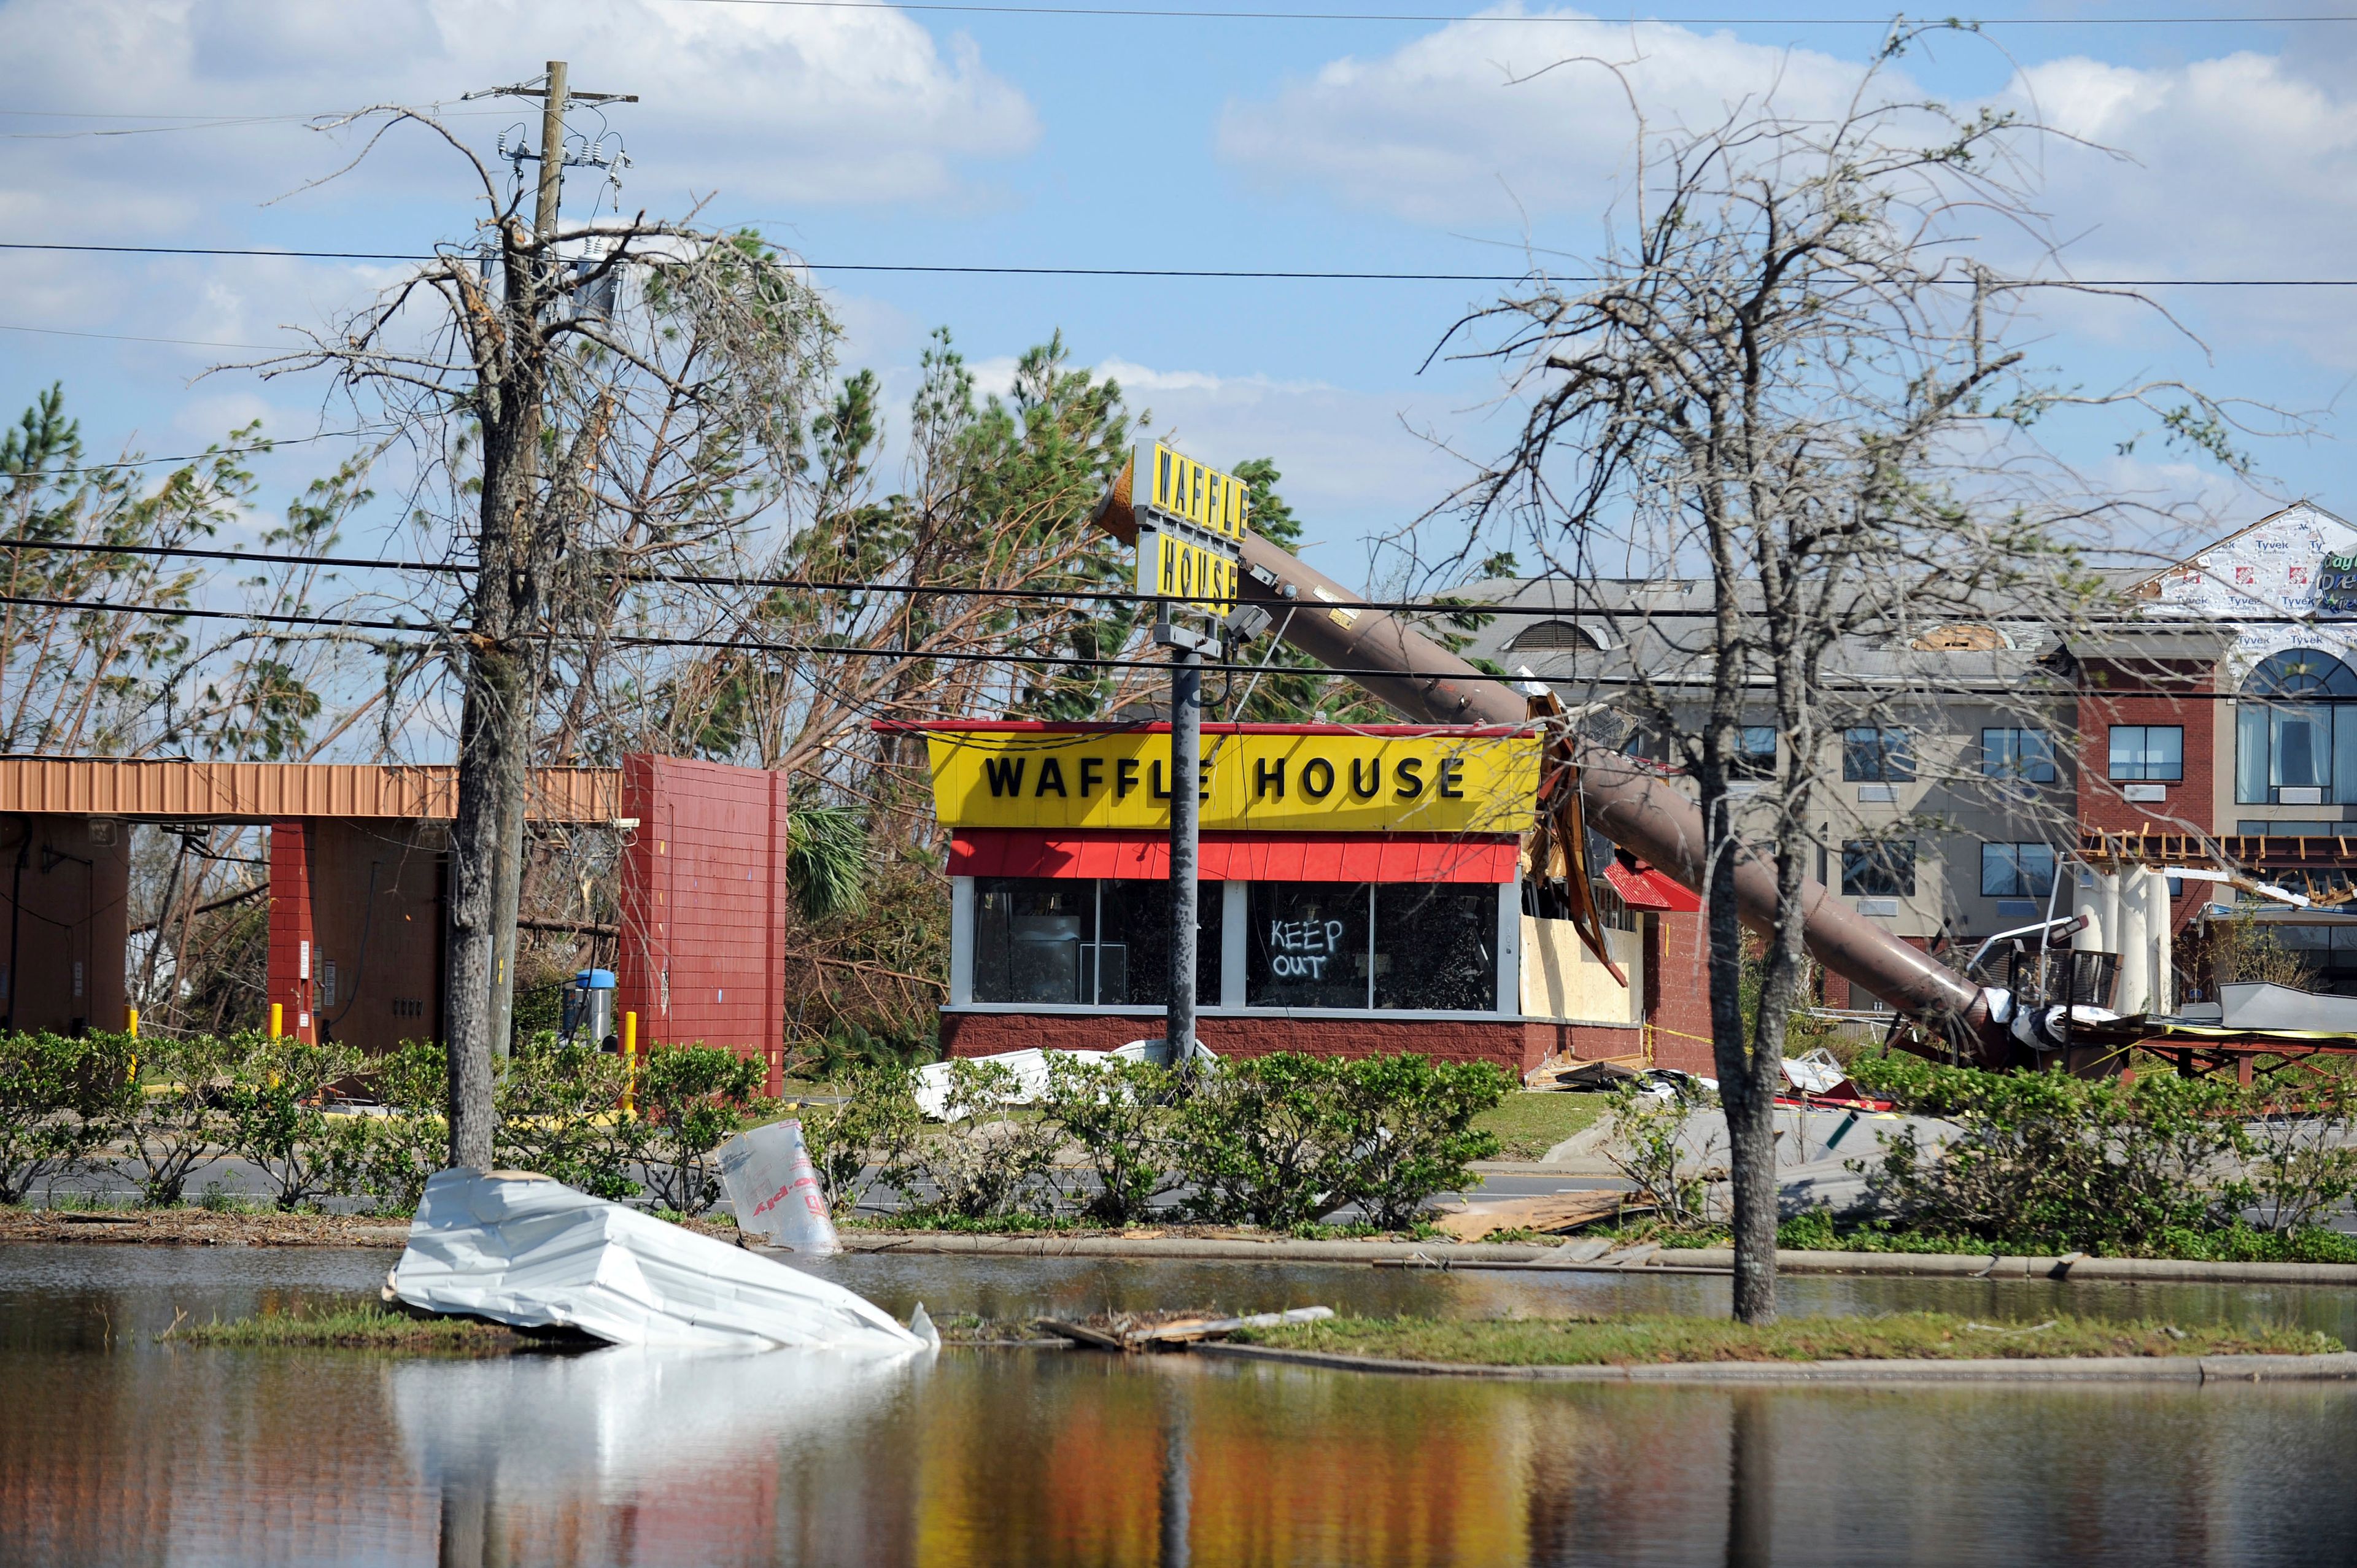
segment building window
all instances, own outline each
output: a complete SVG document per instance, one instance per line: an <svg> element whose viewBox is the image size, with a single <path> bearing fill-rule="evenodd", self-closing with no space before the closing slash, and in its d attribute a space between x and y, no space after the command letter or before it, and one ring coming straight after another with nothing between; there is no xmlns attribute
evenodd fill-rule
<svg viewBox="0 0 2357 1568"><path fill-rule="evenodd" d="M1494 884L1398 884L1376 885L1372 1004L1380 1009L1495 1012L1498 1006L1499 890Z"/></svg>
<svg viewBox="0 0 2357 1568"><path fill-rule="evenodd" d="M2055 782L2057 774L2051 740L2043 731L2016 728L1985 728L1981 731L1982 771L1986 777L2040 783Z"/></svg>
<svg viewBox="0 0 2357 1568"><path fill-rule="evenodd" d="M1168 882L1044 878L980 878L976 882L973 995L975 1002L1092 1005L1165 1005L1168 1000ZM1216 1004L1220 997L1222 885L1205 882L1199 888L1197 993L1203 1005Z"/></svg>
<svg viewBox="0 0 2357 1568"><path fill-rule="evenodd" d="M2108 776L2113 780L2141 781L2180 781L2183 775L2183 730L2181 726L2112 725L2109 733Z"/></svg>
<svg viewBox="0 0 2357 1568"><path fill-rule="evenodd" d="M2357 708L2349 705L2357 696L2357 673L2333 656L2315 649L2292 649L2269 657L2255 669L2238 693L2236 717L2236 799L2239 803L2312 805L2357 801Z"/></svg>
<svg viewBox="0 0 2357 1568"><path fill-rule="evenodd" d="M2056 865L2055 851L2043 843L1984 843L1981 847L1981 894L1986 897L2013 898L2043 898L2049 897L2053 886Z"/></svg>
<svg viewBox="0 0 2357 1568"><path fill-rule="evenodd" d="M1777 730L1771 725L1745 725L1738 731L1738 748L1730 762L1730 775L1737 779L1766 779L1774 778L1778 753Z"/></svg>
<svg viewBox="0 0 2357 1568"><path fill-rule="evenodd" d="M1491 1013L1498 1010L1497 958L1500 894L1493 884L1253 884L1248 897L1251 923L1246 946L1246 1001L1250 1006L1305 1009L1385 1009Z"/></svg>
<svg viewBox="0 0 2357 1568"><path fill-rule="evenodd" d="M1247 1004L1254 1007L1364 1008L1370 1004L1370 961L1372 950L1372 887L1364 884L1254 884L1249 896L1250 926L1247 947Z"/></svg>
<svg viewBox="0 0 2357 1568"><path fill-rule="evenodd" d="M1852 840L1843 843L1842 893L1848 897L1913 897L1915 890L1916 844L1911 841Z"/></svg>
<svg viewBox="0 0 2357 1568"><path fill-rule="evenodd" d="M1843 776L1844 781L1886 783L1912 781L1914 774L1907 730L1894 728L1854 727L1844 731L1843 750Z"/></svg>

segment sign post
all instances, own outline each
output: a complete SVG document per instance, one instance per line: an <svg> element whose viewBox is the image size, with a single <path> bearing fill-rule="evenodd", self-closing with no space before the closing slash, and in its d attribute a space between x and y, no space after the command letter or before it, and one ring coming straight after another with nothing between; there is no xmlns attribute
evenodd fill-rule
<svg viewBox="0 0 2357 1568"><path fill-rule="evenodd" d="M1237 606L1241 545L1248 526L1249 487L1232 476L1195 462L1157 441L1139 442L1109 501L1125 501L1135 522L1136 589L1157 602L1154 642L1171 649L1169 864L1170 913L1166 1042L1174 1067L1191 1059L1196 1048L1196 977L1198 970L1201 682L1202 654L1219 647L1218 624Z"/></svg>

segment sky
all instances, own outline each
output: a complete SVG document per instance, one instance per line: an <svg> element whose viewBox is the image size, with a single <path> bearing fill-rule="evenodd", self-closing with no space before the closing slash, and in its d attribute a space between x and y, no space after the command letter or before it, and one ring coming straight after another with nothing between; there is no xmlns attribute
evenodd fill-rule
<svg viewBox="0 0 2357 1568"><path fill-rule="evenodd" d="M639 94L575 125L610 134L630 158L618 199L576 172L565 199L755 227L807 260L846 329L844 366L878 371L899 413L928 332L945 325L989 385L1028 347L1060 330L1075 361L1115 377L1160 433L1209 463L1275 458L1317 564L1346 581L1370 581L1370 544L1412 523L1510 441L1519 409L1492 365L1433 357L1457 320L1498 296L1498 283L1005 276L849 268L1018 266L1518 274L1536 256L1562 270L1598 246L1631 165L1632 110L1607 59L1653 122L1709 117L1746 94L1804 108L1840 102L1880 42L1889 14L1835 0L1627 13L1497 7L1453 21L1036 15L678 0L0 0L0 240L34 243L414 251L468 231L467 170L407 131L343 173L359 145L308 120L384 102L438 102L485 153L537 108L462 93L533 78L561 57L577 90ZM2042 200L2080 277L2357 279L2357 23L2259 24L2239 5L2073 0L1980 11L1986 31L1910 52L1897 81L1956 103L2032 110L2060 132L2038 154ZM337 317L395 275L392 263L0 250L0 402L8 416L56 380L99 452L192 453L254 417L282 438L343 427L324 383L204 372ZM2037 352L2090 390L2164 375L2308 415L2310 435L2259 444L2257 478L2240 483L2146 443L2122 456L2102 425L2050 436L2107 485L2195 503L2220 534L2295 497L2357 516L2357 465L2341 435L2357 349L2357 288L2158 289L2172 315L2072 303L2038 324ZM285 446L263 464L266 511L335 463L336 440Z"/></svg>

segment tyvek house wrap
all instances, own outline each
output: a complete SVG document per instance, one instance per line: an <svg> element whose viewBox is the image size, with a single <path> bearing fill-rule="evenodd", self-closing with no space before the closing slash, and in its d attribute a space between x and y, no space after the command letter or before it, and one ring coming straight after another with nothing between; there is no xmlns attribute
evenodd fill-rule
<svg viewBox="0 0 2357 1568"><path fill-rule="evenodd" d="M404 1251L391 1278L393 1293L413 1306L435 1312L479 1316L523 1328L568 1327L618 1344L748 1348L794 1348L895 1353L918 1350L926 1343L866 1300L834 1283L533 1174L457 1168L437 1173L427 1184Z"/></svg>

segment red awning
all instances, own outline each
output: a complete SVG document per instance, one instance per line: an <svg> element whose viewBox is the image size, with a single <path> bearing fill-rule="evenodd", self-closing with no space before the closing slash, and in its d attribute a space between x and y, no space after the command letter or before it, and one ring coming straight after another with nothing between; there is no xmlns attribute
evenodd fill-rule
<svg viewBox="0 0 2357 1568"><path fill-rule="evenodd" d="M1656 869L1632 870L1616 859L1606 862L1604 868L1606 878L1631 908L1668 912L1690 913L1700 909L1700 898Z"/></svg>
<svg viewBox="0 0 2357 1568"><path fill-rule="evenodd" d="M1283 882L1506 883L1518 875L1519 843L1516 838L1459 838L1447 835L1207 834L1201 839L1200 870L1202 879ZM1160 880L1168 877L1168 838L1160 833L1115 832L1063 832L980 829L956 832L952 840L950 872L955 875Z"/></svg>

